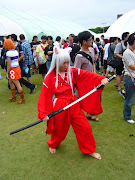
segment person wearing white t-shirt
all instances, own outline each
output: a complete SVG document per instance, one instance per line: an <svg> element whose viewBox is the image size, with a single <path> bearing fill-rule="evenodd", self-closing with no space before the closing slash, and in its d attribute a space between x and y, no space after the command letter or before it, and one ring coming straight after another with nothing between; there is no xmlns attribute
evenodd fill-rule
<svg viewBox="0 0 135 180"><path fill-rule="evenodd" d="M103 75L105 75L107 67L107 63L108 53L108 48L110 44L109 42L108 44L108 39L104 39L104 51L103 64Z"/></svg>
<svg viewBox="0 0 135 180"><path fill-rule="evenodd" d="M129 47L129 48L125 50L123 56L122 61L123 59L125 73L124 76L124 84L126 92L125 98L123 111L124 119L128 122L132 124L135 124L135 119L134 121L131 117L131 112L133 104L135 101L135 33L134 33L130 35L128 39Z"/></svg>
<svg viewBox="0 0 135 180"><path fill-rule="evenodd" d="M58 37L57 35L56 40L53 44L53 45L59 47L57 48L61 48L60 41L61 41L61 37L59 35Z"/></svg>

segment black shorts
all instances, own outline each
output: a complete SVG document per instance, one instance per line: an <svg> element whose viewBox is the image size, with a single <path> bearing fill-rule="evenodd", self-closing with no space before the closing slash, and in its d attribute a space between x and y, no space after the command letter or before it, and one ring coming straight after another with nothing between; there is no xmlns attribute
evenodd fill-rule
<svg viewBox="0 0 135 180"><path fill-rule="evenodd" d="M39 74L46 74L47 73L46 64L46 63L39 65Z"/></svg>
<svg viewBox="0 0 135 180"><path fill-rule="evenodd" d="M122 75L122 71L124 70L123 66L117 66L116 69L116 75Z"/></svg>
<svg viewBox="0 0 135 180"><path fill-rule="evenodd" d="M107 69L107 60L104 60L104 64L103 62L104 69Z"/></svg>

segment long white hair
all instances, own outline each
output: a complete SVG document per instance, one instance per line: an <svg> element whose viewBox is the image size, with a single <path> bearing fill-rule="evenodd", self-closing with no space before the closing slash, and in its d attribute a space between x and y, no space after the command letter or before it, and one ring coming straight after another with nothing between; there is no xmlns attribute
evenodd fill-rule
<svg viewBox="0 0 135 180"><path fill-rule="evenodd" d="M71 87L72 91L73 94L72 78L71 77L70 62L70 57L69 53L71 52L72 48L69 47L64 49L60 49L60 48L55 46L53 50L53 55L51 65L49 70L47 74L48 75L51 71L55 69L56 71L56 81L55 86L57 89L58 85L58 74L59 68L62 64L63 65L64 62L69 62L69 65L67 69L67 80Z"/></svg>

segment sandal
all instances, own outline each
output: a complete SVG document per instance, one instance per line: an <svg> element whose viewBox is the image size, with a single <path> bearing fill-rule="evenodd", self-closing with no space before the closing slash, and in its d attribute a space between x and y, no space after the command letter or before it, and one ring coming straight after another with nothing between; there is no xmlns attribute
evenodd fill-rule
<svg viewBox="0 0 135 180"><path fill-rule="evenodd" d="M86 116L87 119L90 120L98 122L100 120L96 117L92 116Z"/></svg>

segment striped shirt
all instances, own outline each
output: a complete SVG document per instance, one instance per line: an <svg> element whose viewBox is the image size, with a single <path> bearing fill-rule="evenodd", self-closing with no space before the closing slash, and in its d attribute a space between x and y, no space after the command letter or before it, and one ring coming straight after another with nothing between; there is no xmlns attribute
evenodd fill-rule
<svg viewBox="0 0 135 180"><path fill-rule="evenodd" d="M14 68L19 66L18 59L18 54L17 50L11 50L7 51L6 55L8 59L8 56L11 60L11 64L10 68Z"/></svg>
<svg viewBox="0 0 135 180"><path fill-rule="evenodd" d="M25 65L31 65L33 62L33 58L31 50L31 47L29 42L25 40L26 41L23 41L21 45L24 55L25 61Z"/></svg>

